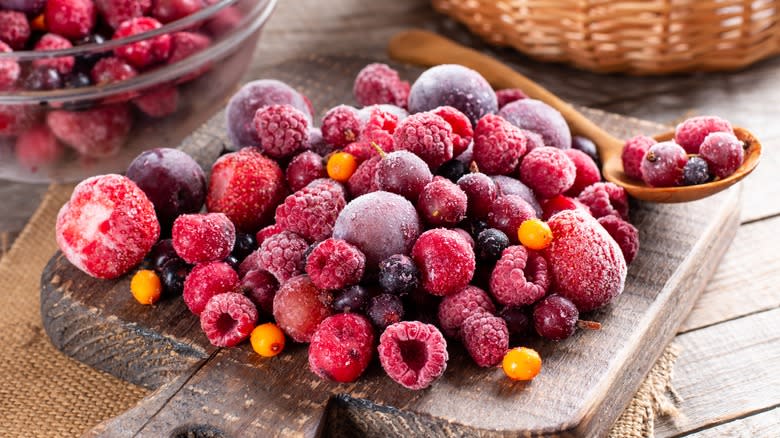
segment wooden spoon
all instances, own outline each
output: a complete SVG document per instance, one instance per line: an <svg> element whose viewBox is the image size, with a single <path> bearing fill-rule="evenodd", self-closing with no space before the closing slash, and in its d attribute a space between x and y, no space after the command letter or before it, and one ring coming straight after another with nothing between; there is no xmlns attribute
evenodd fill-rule
<svg viewBox="0 0 780 438"><path fill-rule="evenodd" d="M417 65L430 66L441 64L460 64L471 68L482 74L496 89L509 88L521 88L529 97L543 101L559 111L566 120L574 133L592 139L597 146L602 163L602 172L605 179L625 188L630 195L641 200L664 203L672 203L693 201L712 195L729 187L747 176L758 164L761 153L761 144L748 130L739 127L735 128L735 134L745 145L745 158L743 163L735 173L726 178L699 185L676 187L664 187L656 188L648 186L642 182L627 177L623 171L621 156L624 141L613 136L592 122L568 104L538 84L502 63L477 51L460 45L437 34L421 30L410 30L397 34L390 42L388 48L389 55L396 60ZM658 141L672 140L674 132L670 131L653 137Z"/></svg>

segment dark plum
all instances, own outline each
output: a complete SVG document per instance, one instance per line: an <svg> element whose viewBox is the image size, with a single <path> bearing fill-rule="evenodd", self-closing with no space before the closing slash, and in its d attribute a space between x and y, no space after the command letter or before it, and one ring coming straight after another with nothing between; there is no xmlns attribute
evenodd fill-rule
<svg viewBox="0 0 780 438"><path fill-rule="evenodd" d="M457 182L458 186L466 193L468 200L467 215L472 218L486 218L498 194L498 187L493 179L483 173L477 172L464 175Z"/></svg>
<svg viewBox="0 0 780 438"><path fill-rule="evenodd" d="M371 299L367 313L373 324L378 328L382 330L386 328L390 325L401 321L404 317L404 308L402 300L399 296L392 294L381 294Z"/></svg>
<svg viewBox="0 0 780 438"><path fill-rule="evenodd" d="M533 190L519 180L509 176L497 175L491 177L498 189L498 196L507 195L515 195L520 197L528 203L534 210L539 217L542 213L542 208L533 191Z"/></svg>
<svg viewBox="0 0 780 438"><path fill-rule="evenodd" d="M414 262L410 257L400 254L396 254L380 262L379 267L378 282L383 291L399 295L404 295L412 292L418 288L420 284L420 274Z"/></svg>
<svg viewBox="0 0 780 438"><path fill-rule="evenodd" d="M511 123L520 128L535 132L541 135L546 146L550 146L562 149L569 149L572 144L572 140L571 133L567 124L561 113L545 103L534 99L523 99L508 104L502 108L498 114Z"/></svg>
<svg viewBox="0 0 780 438"><path fill-rule="evenodd" d="M438 177L425 186L419 197L417 204L418 210L427 223L434 226L440 226L451 227L463 220L466 216L468 201L467 195L458 185L445 178Z"/></svg>
<svg viewBox="0 0 780 438"><path fill-rule="evenodd" d="M415 202L423 189L434 178L427 164L420 158L416 155L408 151L403 150L386 154L377 165L374 178L377 188L385 191L398 194L411 201Z"/></svg>
<svg viewBox="0 0 780 438"><path fill-rule="evenodd" d="M358 285L354 285L336 293L335 298L333 303L333 307L336 312L348 312L365 313L369 303L370 295L368 290L362 286Z"/></svg>
<svg viewBox="0 0 780 438"><path fill-rule="evenodd" d="M489 83L478 72L463 66L450 64L432 67L420 75L411 88L409 98L409 110L412 114L436 109L441 106L451 106L465 114L474 126L483 115L495 113L498 111L498 104L496 95Z"/></svg>

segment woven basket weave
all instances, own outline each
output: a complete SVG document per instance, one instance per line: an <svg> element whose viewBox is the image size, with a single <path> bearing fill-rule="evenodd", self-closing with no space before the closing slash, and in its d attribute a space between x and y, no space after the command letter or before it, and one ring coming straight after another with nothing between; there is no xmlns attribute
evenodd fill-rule
<svg viewBox="0 0 780 438"><path fill-rule="evenodd" d="M435 8L468 26L470 30L496 45L509 46L540 60L570 63L584 69L600 72L623 72L643 75L695 71L710 71L738 69L780 52L780 0L645 0L633 1L611 0L431 0Z"/></svg>

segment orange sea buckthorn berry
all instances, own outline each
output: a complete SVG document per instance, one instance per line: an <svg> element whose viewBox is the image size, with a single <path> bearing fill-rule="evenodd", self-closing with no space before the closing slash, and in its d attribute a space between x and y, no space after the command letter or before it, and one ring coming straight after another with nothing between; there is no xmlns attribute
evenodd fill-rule
<svg viewBox="0 0 780 438"><path fill-rule="evenodd" d="M31 28L35 30L45 32L46 30L45 16L44 14L40 14L31 21L30 24Z"/></svg>
<svg viewBox="0 0 780 438"><path fill-rule="evenodd" d="M352 154L345 152L336 152L331 155L326 165L328 176L333 179L340 182L347 182L349 179L355 171L358 165L357 159Z"/></svg>
<svg viewBox="0 0 780 438"><path fill-rule="evenodd" d="M133 296L140 304L149 305L154 304L159 301L162 291L162 287L160 279L154 271L150 270L138 270L132 278L130 287Z"/></svg>
<svg viewBox="0 0 780 438"><path fill-rule="evenodd" d="M523 381L532 380L540 371L542 363L540 356L535 350L524 347L520 347L509 350L506 354L503 359L502 367L506 375L513 380L519 380Z"/></svg>
<svg viewBox="0 0 780 438"><path fill-rule="evenodd" d="M553 235L551 230L547 223L539 219L530 219L523 222L518 229L518 239L522 245L529 249L536 250L541 250L549 246L553 239Z"/></svg>
<svg viewBox="0 0 780 438"><path fill-rule="evenodd" d="M255 352L264 357L272 357L277 355L284 349L285 343L285 336L281 329L274 323L266 323L255 327L250 336L250 342Z"/></svg>

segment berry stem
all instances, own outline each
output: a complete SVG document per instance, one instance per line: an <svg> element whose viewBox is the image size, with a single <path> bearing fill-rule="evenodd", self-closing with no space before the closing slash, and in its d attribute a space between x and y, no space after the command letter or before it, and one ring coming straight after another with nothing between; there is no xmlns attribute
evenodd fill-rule
<svg viewBox="0 0 780 438"><path fill-rule="evenodd" d="M582 320L578 320L577 323L577 327L587 330L599 330L602 328L602 324L598 322L594 321Z"/></svg>
<svg viewBox="0 0 780 438"><path fill-rule="evenodd" d="M384 159L385 158L387 154L385 152L377 143L372 141L371 143L372 147L374 147L379 154L382 159Z"/></svg>
<svg viewBox="0 0 780 438"><path fill-rule="evenodd" d="M479 173L479 167L476 162L477 161L471 161L469 168L470 173Z"/></svg>

